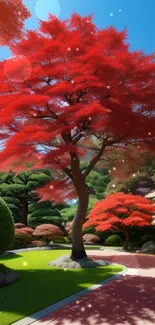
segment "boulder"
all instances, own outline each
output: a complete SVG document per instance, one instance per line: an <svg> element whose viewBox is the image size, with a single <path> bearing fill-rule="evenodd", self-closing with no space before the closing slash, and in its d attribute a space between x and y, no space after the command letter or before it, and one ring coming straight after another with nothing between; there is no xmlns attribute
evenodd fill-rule
<svg viewBox="0 0 155 325"><path fill-rule="evenodd" d="M155 254L155 242L153 241L149 241L147 242L141 247L140 252L142 252L148 254Z"/></svg>
<svg viewBox="0 0 155 325"><path fill-rule="evenodd" d="M65 269L80 268L92 268L102 266L106 266L110 264L108 262L103 260L93 259L87 258L81 259L74 261L70 258L70 255L64 255L60 257L57 260L49 262L48 265L58 267Z"/></svg>
<svg viewBox="0 0 155 325"><path fill-rule="evenodd" d="M4 266L6 265L0 264L0 288L7 286L14 283L15 282L20 279L20 275L15 272L12 270L6 267Z"/></svg>

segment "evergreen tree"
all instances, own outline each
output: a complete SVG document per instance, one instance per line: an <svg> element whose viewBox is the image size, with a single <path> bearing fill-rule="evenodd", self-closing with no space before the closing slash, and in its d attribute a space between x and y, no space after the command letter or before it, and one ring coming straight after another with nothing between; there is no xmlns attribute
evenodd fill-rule
<svg viewBox="0 0 155 325"><path fill-rule="evenodd" d="M28 225L33 228L34 228L42 224L51 224L55 225L64 230L64 222L63 218L61 214L61 209L59 209L66 206L64 204L63 206L57 205L52 205L52 203L51 201L47 201L41 202L40 203L36 201L37 202L32 202L29 206Z"/></svg>
<svg viewBox="0 0 155 325"><path fill-rule="evenodd" d="M52 179L50 170L44 170L40 170L28 171L24 171L16 176L13 172L7 173L0 173L0 195L8 205L12 213L15 222L20 222L26 225L27 223L28 210L28 206L32 201L40 199L33 192L35 189L40 187L48 182Z"/></svg>

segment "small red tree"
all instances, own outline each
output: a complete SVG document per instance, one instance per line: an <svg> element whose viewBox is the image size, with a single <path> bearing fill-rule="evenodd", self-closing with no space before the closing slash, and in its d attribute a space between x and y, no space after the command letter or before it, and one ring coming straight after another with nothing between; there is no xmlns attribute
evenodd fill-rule
<svg viewBox="0 0 155 325"><path fill-rule="evenodd" d="M141 227L146 226L150 226L151 224L153 212L155 211L155 207L153 203L149 200L143 197L139 196L135 196L131 194L125 194L120 192L115 194L110 195L104 200L100 201L96 203L88 216L87 215L88 220L84 223L84 228L91 226L95 226L96 231L104 231L109 230L122 232L125 236L124 249L127 249L130 238L130 233L129 229L134 226Z"/></svg>
<svg viewBox="0 0 155 325"><path fill-rule="evenodd" d="M30 14L28 10L24 5L22 1L23 0L0 0L0 45L7 45L14 40L19 38L22 35L24 23L25 19L29 18Z"/></svg>
<svg viewBox="0 0 155 325"><path fill-rule="evenodd" d="M22 74L16 61L10 68L12 77L14 71L16 83L7 79L3 67L5 62L1 62L0 69L1 92L0 97L0 114L1 138L6 140L6 146L0 155L1 169L6 170L12 169L18 171L25 169L25 163L33 163L33 168L53 168L55 172L55 180L38 191L43 200L63 201L70 198L78 198L78 209L72 226L72 259L82 258L86 256L83 243L82 232L82 227L86 214L90 194L94 191L87 187L86 178L94 167L106 154L107 149L119 147L124 148L129 144L136 146L141 142L141 148L146 147L154 150L155 140L155 115L153 110L155 103L155 57L151 55L146 55L142 52L129 51L129 47L126 43L126 31L119 32L113 27L99 31L92 21L92 16L82 17L74 13L70 19L63 22L50 15L47 22L41 20L39 30L27 31L26 36L21 37L12 49L13 54L23 55L31 63L31 74ZM85 170L81 168L81 162L84 158L89 162Z"/></svg>

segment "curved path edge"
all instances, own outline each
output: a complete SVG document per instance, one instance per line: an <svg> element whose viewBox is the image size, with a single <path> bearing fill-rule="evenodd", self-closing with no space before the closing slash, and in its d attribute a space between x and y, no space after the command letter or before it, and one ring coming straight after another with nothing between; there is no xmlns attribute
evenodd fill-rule
<svg viewBox="0 0 155 325"><path fill-rule="evenodd" d="M122 264L120 263L109 263L109 261L107 262L111 265L120 265L124 267L124 270L120 272L119 272L113 276L110 277L94 285L76 293L58 302L48 306L37 312L31 315L21 319L18 321L11 324L14 325L28 325L32 324L37 321L41 320L42 318L46 317L52 313L65 306L77 300L81 297L87 295L93 291L101 287L114 280L115 280L123 275L127 274L128 270L128 268ZM46 325L45 322L44 325Z"/></svg>

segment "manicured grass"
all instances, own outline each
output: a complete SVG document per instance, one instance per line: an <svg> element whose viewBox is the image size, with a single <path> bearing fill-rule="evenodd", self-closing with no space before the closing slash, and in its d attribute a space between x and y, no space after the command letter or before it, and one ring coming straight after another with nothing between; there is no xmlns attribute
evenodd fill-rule
<svg viewBox="0 0 155 325"><path fill-rule="evenodd" d="M109 266L90 269L83 269L65 270L52 267L47 265L48 262L55 259L64 254L68 253L68 250L64 251L57 250L53 251L46 250L48 251L34 251L22 253L15 255L11 255L1 258L0 259L0 263L5 263L5 265L16 270L20 273L21 279L10 286L0 289L0 325L8 325L14 322L40 310L58 301L75 293L102 281L125 269L121 266Z"/></svg>

